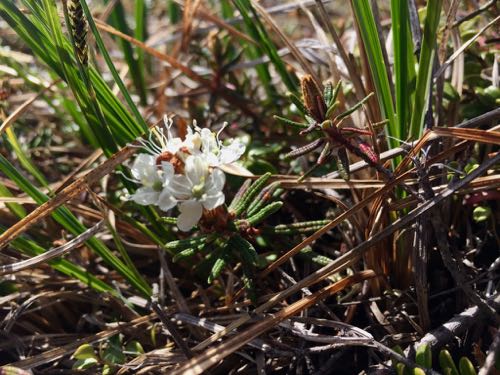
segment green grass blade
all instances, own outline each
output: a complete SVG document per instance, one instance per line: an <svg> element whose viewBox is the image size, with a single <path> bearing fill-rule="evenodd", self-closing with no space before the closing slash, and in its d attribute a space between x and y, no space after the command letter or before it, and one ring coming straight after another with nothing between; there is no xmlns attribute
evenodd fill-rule
<svg viewBox="0 0 500 375"><path fill-rule="evenodd" d="M31 12L29 18L12 2L8 0L0 0L0 15L24 41L31 49L35 55L42 59L53 71L69 84L74 91L83 115L84 115L106 154L110 155L111 145L101 143L104 142L111 142L114 137L119 145L123 146L143 134L147 127L143 119L138 115L141 125L130 114L125 107L116 97L95 68L89 66L88 74L91 85L94 88L98 104L102 110L105 120L114 136L104 135L102 128L102 123L95 114L91 103L93 99L89 95L87 87L79 76L78 66L73 56L73 49L71 44L60 32L60 21L54 11L55 7L53 2L46 2L51 15L47 16L44 10L38 2L25 0L24 3ZM165 229L157 222L158 216L152 208L140 206L139 211L143 213L157 232L165 239L169 236ZM134 191L133 184L122 178L124 184L130 192ZM54 38L51 33L51 29L56 32L59 40L58 47L54 44ZM131 97L124 91L124 97ZM52 27L46 25L51 21ZM61 53L64 59L59 59Z"/></svg>
<svg viewBox="0 0 500 375"><path fill-rule="evenodd" d="M261 83L263 84L267 97L271 100L279 95L278 94L272 82L272 78L268 68L268 64L259 64L255 66L256 71ZM241 42L245 44L245 52L250 60L256 60L261 57L261 55L256 47L245 42Z"/></svg>
<svg viewBox="0 0 500 375"><path fill-rule="evenodd" d="M90 81L88 73L88 66L84 66L78 57L78 49L71 31L69 34L74 54L81 80L74 74L67 76L69 85L79 102L81 107L85 105L90 107L95 120L91 117L91 114L84 112L92 129L97 137L98 141L106 156L110 157L118 150L117 146L105 119L101 108L97 100L95 91ZM58 51L64 51L64 44L65 40L60 25L59 17L57 13L57 7L50 1L44 0L46 7L46 13L49 18L53 35L58 35L55 39L56 47ZM66 25L70 26L70 21L66 4L63 8ZM68 63L64 60L67 56L60 52L60 58L63 66ZM66 68L67 75L72 71ZM86 90L82 92L83 88L82 79ZM102 126L96 126L96 122Z"/></svg>
<svg viewBox="0 0 500 375"><path fill-rule="evenodd" d="M26 216L26 211L23 206L17 203L6 203L6 207L15 215L19 218ZM8 188L4 185L0 183L0 197L9 197L7 198L14 197L14 196Z"/></svg>
<svg viewBox="0 0 500 375"><path fill-rule="evenodd" d="M94 148L99 148L99 143L93 131L85 117L74 102L73 100L67 98L66 96L62 95L61 100L62 105L66 111L71 117L73 121L77 124L81 134L86 141Z"/></svg>
<svg viewBox="0 0 500 375"><path fill-rule="evenodd" d="M410 135L412 139L417 139L422 135L425 115L429 100L429 95L432 85L432 68L434 60L438 28L442 5L442 0L429 0L427 4L427 9L425 21L417 75L415 99L414 107L412 111L410 130Z"/></svg>
<svg viewBox="0 0 500 375"><path fill-rule="evenodd" d="M399 125L399 133L402 140L407 138L411 114L410 109L410 100L412 96L413 90L410 84L410 77L414 76L410 70L414 70L413 54L411 52L413 45L409 27L409 16L408 3L405 1L391 0L392 33L393 37L395 89L395 96L397 120Z"/></svg>
<svg viewBox="0 0 500 375"><path fill-rule="evenodd" d="M373 81L374 82L379 106L384 117L390 121L386 129L389 135L393 137L400 138L400 133L394 109L393 99L391 93L387 71L383 57L382 49L374 17L368 0L356 0L351 2L366 52ZM387 139L391 149L398 146L396 141L392 139Z"/></svg>
<svg viewBox="0 0 500 375"><path fill-rule="evenodd" d="M126 266L133 272L135 276L139 279L142 277L140 273L137 269L135 265L124 247L121 239L120 238L119 234L113 226L109 223L107 226L108 230L112 233L113 240Z"/></svg>
<svg viewBox="0 0 500 375"><path fill-rule="evenodd" d="M268 68L268 64L266 63L264 64L258 64L254 67L261 83L267 96L268 100L273 100L279 96L272 82L272 78ZM249 43L245 40L241 40L241 46L243 47L245 55L251 60L257 60L264 55L254 44ZM221 12L225 20L232 18L234 14L234 9L229 1L221 1L220 4L221 8ZM258 35L257 34L256 30L254 30L254 36Z"/></svg>
<svg viewBox="0 0 500 375"><path fill-rule="evenodd" d="M175 1L176 0L167 0L167 13L171 24L176 24L180 21L182 17L181 14L182 14L181 10L179 6Z"/></svg>
<svg viewBox="0 0 500 375"><path fill-rule="evenodd" d="M107 135L105 140L101 134L100 138L98 135L103 132L102 121L98 121L96 117L92 115L93 111L92 106L89 100L88 93L78 76L78 71L75 67L76 65L72 57L70 45L63 36L57 11L55 4L51 1L43 0L43 8L33 6L33 18L31 23L15 6L4 1L0 4L0 13L11 25L15 30L44 61L62 78L66 81L72 90L76 99L80 106L95 135L100 142L102 147L107 153L111 153L111 137ZM39 43L45 47L40 49ZM40 19L46 22L47 23L41 23Z"/></svg>
<svg viewBox="0 0 500 375"><path fill-rule="evenodd" d="M5 134L8 141L13 150L17 157L20 163L40 184L46 188L48 188L48 183L43 175L33 163L30 158L25 152L22 148L20 144L16 135L11 126L5 130Z"/></svg>

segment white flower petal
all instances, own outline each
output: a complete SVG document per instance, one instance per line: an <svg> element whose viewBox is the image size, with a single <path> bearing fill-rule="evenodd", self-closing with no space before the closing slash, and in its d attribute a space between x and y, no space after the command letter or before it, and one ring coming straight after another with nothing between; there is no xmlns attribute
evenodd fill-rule
<svg viewBox="0 0 500 375"><path fill-rule="evenodd" d="M221 162L220 164L219 156L215 154L212 152L204 152L202 156L209 166L216 167L220 166Z"/></svg>
<svg viewBox="0 0 500 375"><path fill-rule="evenodd" d="M150 187L141 187L133 194L131 195L130 199L137 203L141 205L147 205L156 204L157 201L160 193L152 188Z"/></svg>
<svg viewBox="0 0 500 375"><path fill-rule="evenodd" d="M163 174L162 178L163 182L163 186L167 186L169 184L173 177L175 172L174 173L174 168L172 164L168 162L162 161L162 166Z"/></svg>
<svg viewBox="0 0 500 375"><path fill-rule="evenodd" d="M207 195L213 195L221 191L223 188L225 184L225 175L223 171L219 169L214 169L211 174L207 180L207 183L205 187L206 189L205 191Z"/></svg>
<svg viewBox="0 0 500 375"><path fill-rule="evenodd" d="M242 142L238 141L233 141L230 145L221 147L220 156L219 155L220 164L229 164L234 162L242 156L245 151L245 146Z"/></svg>
<svg viewBox="0 0 500 375"><path fill-rule="evenodd" d="M158 207L163 211L167 211L174 207L177 203L177 201L173 196L171 192L168 188L165 188L159 195L159 197L157 203Z"/></svg>
<svg viewBox="0 0 500 375"><path fill-rule="evenodd" d="M214 209L215 208L223 204L225 200L225 196L223 192L220 191L213 195L207 195L203 197L202 203L204 208L208 210Z"/></svg>
<svg viewBox="0 0 500 375"><path fill-rule="evenodd" d="M200 153L200 149L202 144L202 141L199 133L197 132L193 132L192 128L189 125L187 128L187 133L184 142L185 147L187 147L191 154L195 155Z"/></svg>
<svg viewBox="0 0 500 375"><path fill-rule="evenodd" d="M152 167L155 167L156 163L156 158L150 154L140 153L136 158L131 169L132 174L134 178L140 181L147 177L151 172Z"/></svg>
<svg viewBox="0 0 500 375"><path fill-rule="evenodd" d="M205 153L214 152L214 151L218 152L218 147L216 138L214 133L207 128L203 128L200 132L200 135L202 143L203 152Z"/></svg>
<svg viewBox="0 0 500 375"><path fill-rule="evenodd" d="M186 176L180 175L174 175L169 185L169 190L173 193L174 197L180 200L186 200L192 198L192 186L190 182Z"/></svg>
<svg viewBox="0 0 500 375"><path fill-rule="evenodd" d="M207 176L209 172L208 168L208 164L203 159L201 156L190 156L186 159L185 166L185 173L186 177L190 180L192 186L196 186L205 181Z"/></svg>
<svg viewBox="0 0 500 375"><path fill-rule="evenodd" d="M177 225L180 230L185 232L188 231L196 225L200 219L202 215L203 208L201 203L193 200L182 202L179 207L180 214L177 220Z"/></svg>
<svg viewBox="0 0 500 375"><path fill-rule="evenodd" d="M173 154L177 153L183 146L184 145L182 140L180 138L177 137L169 139L165 146L165 150L163 151L167 151Z"/></svg>

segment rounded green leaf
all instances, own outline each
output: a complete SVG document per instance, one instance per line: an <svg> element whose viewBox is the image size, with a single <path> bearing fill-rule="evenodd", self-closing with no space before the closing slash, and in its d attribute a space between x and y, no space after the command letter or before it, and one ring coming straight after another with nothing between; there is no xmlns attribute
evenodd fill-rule
<svg viewBox="0 0 500 375"><path fill-rule="evenodd" d="M458 371L449 352L445 349L443 349L439 354L439 360L440 366L443 372L448 374L451 375L459 375Z"/></svg>
<svg viewBox="0 0 500 375"><path fill-rule="evenodd" d="M80 370L88 369L89 368L95 366L99 363L97 359L93 358L88 358L84 359L80 359L75 362L73 366L73 369Z"/></svg>
<svg viewBox="0 0 500 375"><path fill-rule="evenodd" d="M477 223L483 222L488 220L491 215L491 208L487 206L477 206L473 211L473 220Z"/></svg>
<svg viewBox="0 0 500 375"><path fill-rule="evenodd" d="M89 358L93 358L98 359L98 358L92 346L86 343L78 347L76 351L74 353L72 357L79 360L84 360Z"/></svg>
<svg viewBox="0 0 500 375"><path fill-rule="evenodd" d="M477 373L473 365L469 359L465 357L462 357L459 362L459 366L460 374L463 375L476 375Z"/></svg>
<svg viewBox="0 0 500 375"><path fill-rule="evenodd" d="M416 363L421 366L425 368L430 369L432 366L432 355L431 350L429 346L425 344L423 344L418 347L416 351Z"/></svg>

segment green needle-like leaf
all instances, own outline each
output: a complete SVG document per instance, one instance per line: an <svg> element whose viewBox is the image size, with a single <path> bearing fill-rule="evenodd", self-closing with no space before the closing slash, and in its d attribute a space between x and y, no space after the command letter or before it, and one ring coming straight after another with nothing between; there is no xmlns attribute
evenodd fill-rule
<svg viewBox="0 0 500 375"><path fill-rule="evenodd" d="M423 133L424 120L429 101L429 95L432 85L432 70L434 59L437 35L442 5L442 0L429 0L427 4L427 9L425 22L417 76L415 97L415 101L412 113L410 129L410 135L412 139L418 139Z"/></svg>

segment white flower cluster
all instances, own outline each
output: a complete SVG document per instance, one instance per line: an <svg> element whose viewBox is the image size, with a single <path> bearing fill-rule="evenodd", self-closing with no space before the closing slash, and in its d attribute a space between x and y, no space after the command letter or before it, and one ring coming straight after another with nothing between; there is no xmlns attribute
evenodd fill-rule
<svg viewBox="0 0 500 375"><path fill-rule="evenodd" d="M156 127L152 131L148 141L141 140L141 146L145 148L148 153L139 154L136 158L131 169L134 182L143 185L129 198L140 205L157 205L161 210L167 211L179 204L180 215L177 220L177 226L182 231L187 231L196 225L202 216L204 210L211 210L223 204L225 200L223 189L225 182L225 173L217 167L235 162L245 152L245 147L241 142L233 140L229 145L223 145L215 133L206 128L201 129L194 124L194 128L188 127L185 139L172 136L171 129L173 120L165 115L166 135L163 128Z"/></svg>

